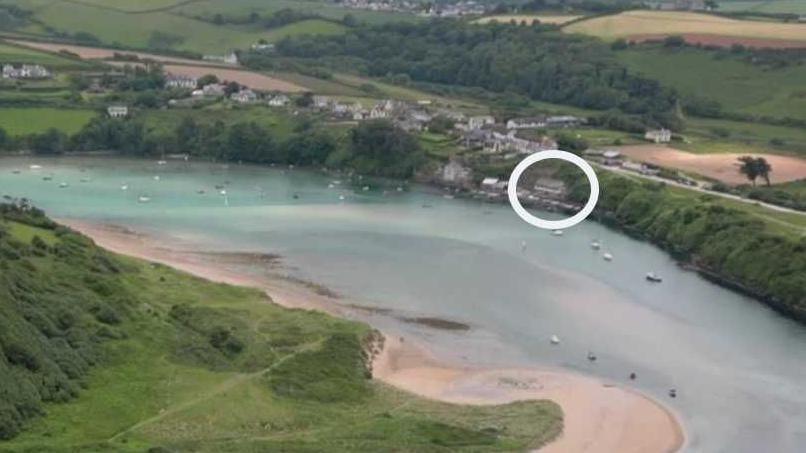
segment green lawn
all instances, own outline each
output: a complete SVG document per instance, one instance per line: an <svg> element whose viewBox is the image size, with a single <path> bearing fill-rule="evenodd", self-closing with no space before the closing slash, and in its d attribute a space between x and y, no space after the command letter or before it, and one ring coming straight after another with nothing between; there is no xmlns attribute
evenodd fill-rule
<svg viewBox="0 0 806 453"><path fill-rule="evenodd" d="M248 121L253 121L272 130L278 138L285 137L291 134L295 125L299 121L283 110L261 106L253 106L233 108L228 108L215 104L206 108L200 109L186 109L152 110L145 111L141 114L145 119L146 127L157 130L173 130L185 117L191 117L200 124L206 124L210 125L219 120L227 124Z"/></svg>
<svg viewBox="0 0 806 453"><path fill-rule="evenodd" d="M713 52L694 49L674 50L643 46L639 48L617 52L618 59L630 68L679 91L684 95L701 97L719 102L724 110L749 114L806 119L806 65L794 65L781 69L769 69L744 62L735 57L716 59Z"/></svg>
<svg viewBox="0 0 806 453"><path fill-rule="evenodd" d="M50 128L55 128L69 134L77 132L98 113L92 110L70 109L40 108L0 108L0 127L6 130L11 135L21 135L42 132Z"/></svg>
<svg viewBox="0 0 806 453"><path fill-rule="evenodd" d="M310 34L326 35L336 35L344 33L347 28L342 25L329 21L315 19L297 22L277 28L271 29L263 36L268 42L276 42L288 37Z"/></svg>

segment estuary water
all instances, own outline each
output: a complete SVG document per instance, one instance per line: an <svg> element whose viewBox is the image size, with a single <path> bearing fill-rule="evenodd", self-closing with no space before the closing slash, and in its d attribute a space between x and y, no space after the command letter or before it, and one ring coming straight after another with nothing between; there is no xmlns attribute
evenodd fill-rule
<svg viewBox="0 0 806 453"><path fill-rule="evenodd" d="M53 217L112 223L174 240L201 251L243 251L281 254L285 274L320 283L362 305L388 309L410 316L433 316L470 324L468 332L447 332L380 318L377 322L426 340L437 350L468 363L562 368L633 386L663 402L680 415L688 436L687 451L710 452L806 452L806 328L779 315L758 302L715 285L680 267L658 248L587 221L557 236L530 226L518 219L508 206L447 198L421 187L379 187L361 182L354 186L345 179L299 170L218 164L93 158L25 158L0 158L0 195L29 198ZM660 285L647 282L644 275L652 270L664 278ZM555 333L563 342L553 347L548 340ZM585 360L589 350L599 357L595 363ZM596 252L589 244L596 238L603 248ZM677 399L667 397L670 387L678 390ZM602 260L602 252L613 253L613 261ZM627 379L630 372L638 374L635 382Z"/></svg>

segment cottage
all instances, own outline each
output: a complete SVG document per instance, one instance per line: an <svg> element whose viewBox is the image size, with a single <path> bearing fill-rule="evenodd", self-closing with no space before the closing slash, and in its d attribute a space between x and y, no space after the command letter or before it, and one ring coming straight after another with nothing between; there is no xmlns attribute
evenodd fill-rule
<svg viewBox="0 0 806 453"><path fill-rule="evenodd" d="M513 130L528 129L534 129L543 128L547 126L546 122L545 117L532 117L528 118L516 118L508 120L506 124L507 129Z"/></svg>
<svg viewBox="0 0 806 453"><path fill-rule="evenodd" d="M4 64L2 72L3 78L22 79L42 79L51 77L51 72L41 65L31 65L23 64L19 69L10 64Z"/></svg>
<svg viewBox="0 0 806 453"><path fill-rule="evenodd" d="M441 173L441 178L444 182L454 184L463 184L469 182L472 175L472 171L463 165L457 159L453 159L443 167Z"/></svg>
<svg viewBox="0 0 806 453"><path fill-rule="evenodd" d="M122 118L128 116L128 107L123 105L112 105L107 107L107 112L110 117L115 118Z"/></svg>
<svg viewBox="0 0 806 453"><path fill-rule="evenodd" d="M202 87L203 96L208 97L221 97L225 95L225 86L221 84L209 84Z"/></svg>
<svg viewBox="0 0 806 453"><path fill-rule="evenodd" d="M289 104L290 100L288 96L281 94L276 95L268 99L268 105L274 107L283 107Z"/></svg>
<svg viewBox="0 0 806 453"><path fill-rule="evenodd" d="M183 89L187 89L194 90L197 86L197 79L193 77L185 76L179 76L169 75L166 79L165 86L166 88Z"/></svg>
<svg viewBox="0 0 806 453"><path fill-rule="evenodd" d="M545 121L547 127L576 127L586 123L586 120L583 118L567 115L562 115L558 116L551 116L547 117Z"/></svg>
<svg viewBox="0 0 806 453"><path fill-rule="evenodd" d="M485 126L495 124L495 119L491 116L486 115L482 116L474 116L469 118L467 127L470 130L480 129Z"/></svg>
<svg viewBox="0 0 806 453"><path fill-rule="evenodd" d="M204 55L202 60L209 61L220 62L233 65L237 65L239 62L237 54L235 52L231 52L223 56L219 55Z"/></svg>
<svg viewBox="0 0 806 453"><path fill-rule="evenodd" d="M379 105L375 105L369 113L369 118L372 119L379 119L388 118L389 116L389 112Z"/></svg>
<svg viewBox="0 0 806 453"><path fill-rule="evenodd" d="M540 178L536 183L534 187L535 194L541 198L558 199L556 200L564 199L567 194L567 189L565 183L561 180L550 178Z"/></svg>
<svg viewBox="0 0 806 453"><path fill-rule="evenodd" d="M667 143L671 141L671 131L664 128L656 130L650 130L645 133L645 139L656 143Z"/></svg>
<svg viewBox="0 0 806 453"><path fill-rule="evenodd" d="M604 165L613 166L620 166L623 160L622 156L620 152L616 150L607 150L602 153L603 163Z"/></svg>
<svg viewBox="0 0 806 453"><path fill-rule="evenodd" d="M328 108L331 102L331 98L324 96L316 95L312 98L313 102L313 106L318 109L324 109Z"/></svg>
<svg viewBox="0 0 806 453"><path fill-rule="evenodd" d="M258 97L256 93L249 89L242 89L241 91L232 94L230 98L234 101L240 103L251 103L257 101Z"/></svg>
<svg viewBox="0 0 806 453"><path fill-rule="evenodd" d="M490 191L494 191L496 186L499 182L499 178L490 177L486 177L482 180L481 185L481 189L483 190Z"/></svg>

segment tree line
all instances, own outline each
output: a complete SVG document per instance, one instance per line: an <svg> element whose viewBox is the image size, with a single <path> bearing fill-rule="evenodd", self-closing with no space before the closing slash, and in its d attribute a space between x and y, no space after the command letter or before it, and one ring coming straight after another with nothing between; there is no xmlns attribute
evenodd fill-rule
<svg viewBox="0 0 806 453"><path fill-rule="evenodd" d="M289 37L277 43L277 51L281 56L319 63L323 61L352 68L374 77L405 76L416 82L483 88L495 93L515 93L532 99L598 110L619 110L626 113L653 117L668 127L679 127L674 111L678 98L674 91L663 87L658 82L633 73L617 61L609 45L590 38L563 34L553 25L521 25L499 24L480 26L460 21L432 21L424 23L398 23L379 26L359 25L338 36L303 36Z"/></svg>

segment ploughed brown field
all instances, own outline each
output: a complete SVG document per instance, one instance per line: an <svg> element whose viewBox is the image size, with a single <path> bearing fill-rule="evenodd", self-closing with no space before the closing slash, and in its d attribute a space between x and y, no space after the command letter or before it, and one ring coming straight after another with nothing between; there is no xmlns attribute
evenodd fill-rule
<svg viewBox="0 0 806 453"><path fill-rule="evenodd" d="M622 154L634 160L704 176L732 185L745 184L749 182L743 174L739 173L739 163L737 159L747 153L696 154L679 150L663 145L648 144L618 147ZM806 160L794 157L769 154L762 154L752 153L757 157L763 157L772 165L771 182L777 184L806 178Z"/></svg>

